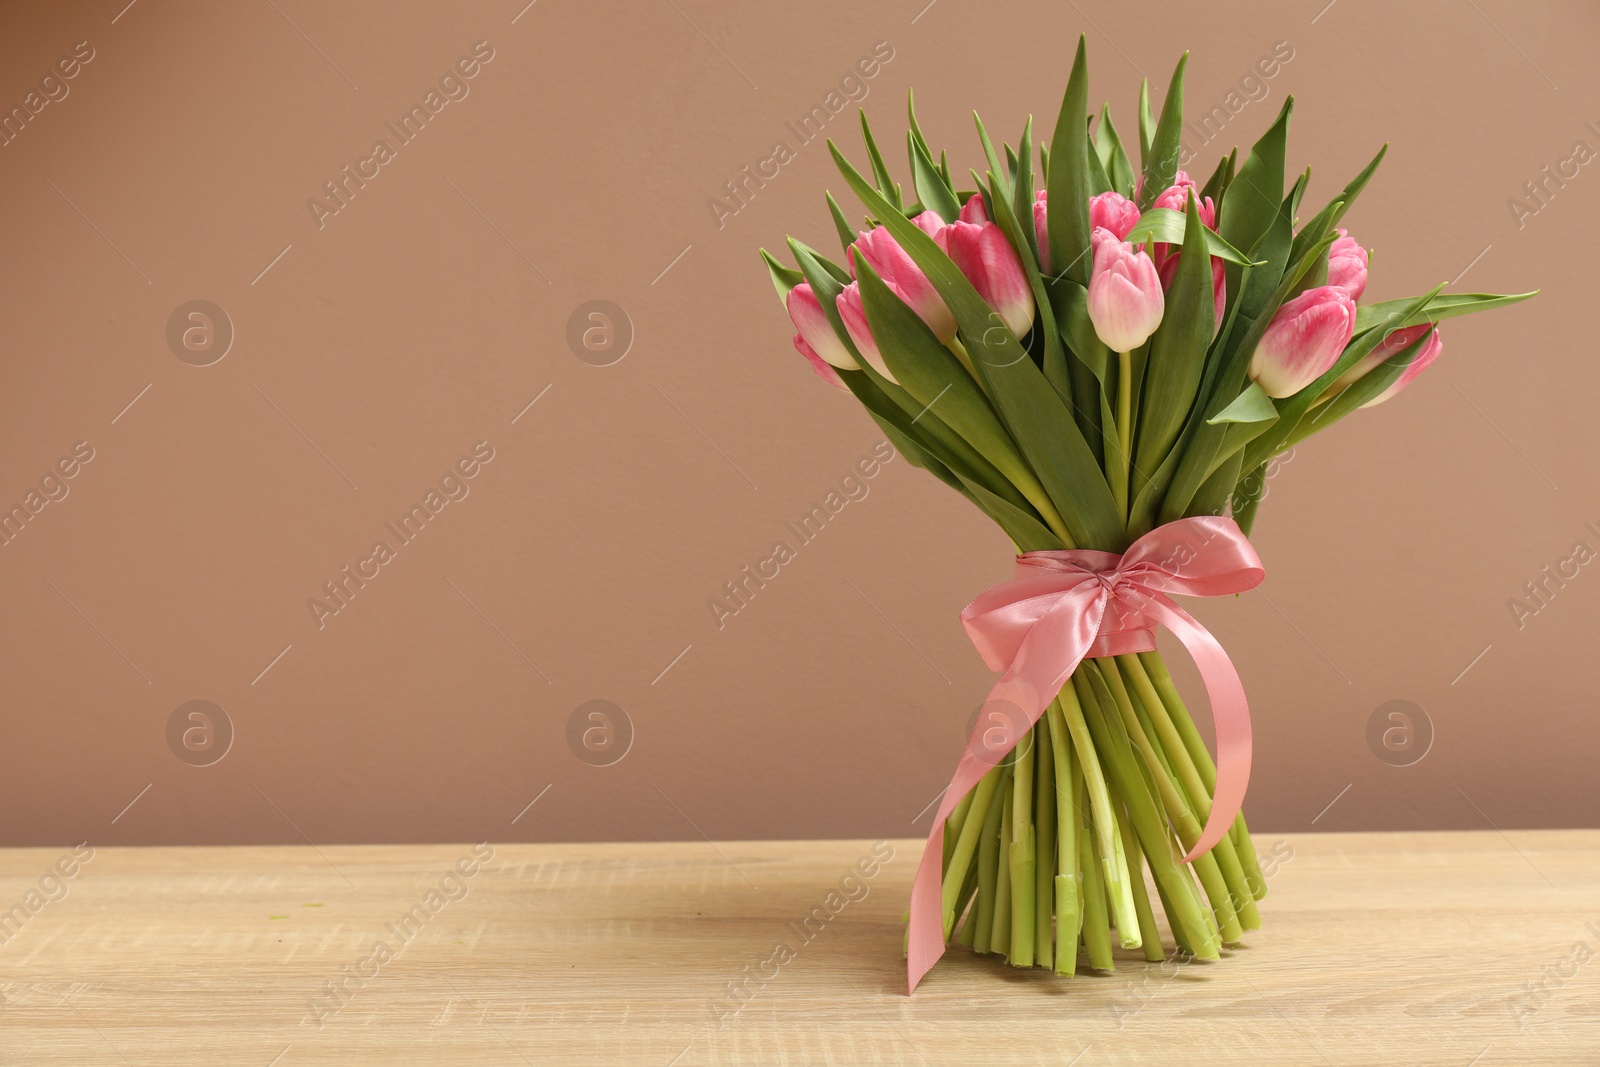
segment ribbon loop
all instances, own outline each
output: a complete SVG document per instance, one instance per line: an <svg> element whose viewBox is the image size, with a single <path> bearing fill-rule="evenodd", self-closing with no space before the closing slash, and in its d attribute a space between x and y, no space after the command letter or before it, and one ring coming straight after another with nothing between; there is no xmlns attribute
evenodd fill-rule
<svg viewBox="0 0 1600 1067"><path fill-rule="evenodd" d="M1170 629L1198 664L1212 707L1217 739L1217 779L1210 813L1200 839L1184 860L1189 862L1213 848L1236 820L1247 787L1251 760L1251 733L1247 700L1235 668L1214 636L1170 599L1169 594L1212 597L1245 591L1261 583L1265 572L1253 548L1233 520L1218 515L1175 520L1141 537L1122 554L1094 550L1034 551L1018 556L1015 577L980 594L960 614L969 637L991 671L1003 673L984 703L1002 701L1020 708L1030 729L1084 659L1154 650L1157 625ZM988 752L979 745L985 725L981 716L938 808L913 884L909 915L908 972L911 991L944 952L942 865L944 824L950 813L1004 753Z"/></svg>

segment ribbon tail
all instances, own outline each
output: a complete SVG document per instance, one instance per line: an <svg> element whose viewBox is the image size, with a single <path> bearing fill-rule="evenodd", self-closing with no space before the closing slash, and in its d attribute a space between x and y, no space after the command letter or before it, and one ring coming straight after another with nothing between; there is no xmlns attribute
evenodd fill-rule
<svg viewBox="0 0 1600 1067"><path fill-rule="evenodd" d="M1250 776L1253 740L1248 705L1242 681L1227 654L1215 637L1201 624L1162 593L1152 595L1149 612L1181 641L1198 667L1210 701L1215 726L1217 775L1211 809L1199 840L1182 861L1188 864L1215 847L1230 829L1241 809Z"/></svg>
<svg viewBox="0 0 1600 1067"><path fill-rule="evenodd" d="M978 759L970 742L941 800L914 878L909 908L907 947L908 994L914 991L918 983L944 953L946 946L943 919L943 899L942 872L944 837L947 818L961 800L991 768ZM974 737L986 727L980 716Z"/></svg>
<svg viewBox="0 0 1600 1067"><path fill-rule="evenodd" d="M938 810L913 883L909 909L907 950L909 993L945 951L943 867L944 822L962 798L981 781L1038 721L1064 682L1079 665L1094 640L1106 612L1107 596L1098 585L1082 594L1065 596L1030 630L1010 668L992 688ZM986 712L992 707L1002 709L1001 718L1015 729L1002 750L985 744Z"/></svg>

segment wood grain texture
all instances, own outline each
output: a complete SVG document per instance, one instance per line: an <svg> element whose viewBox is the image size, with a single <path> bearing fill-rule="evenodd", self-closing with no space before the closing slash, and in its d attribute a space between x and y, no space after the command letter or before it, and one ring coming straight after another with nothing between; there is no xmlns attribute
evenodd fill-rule
<svg viewBox="0 0 1600 1067"><path fill-rule="evenodd" d="M1593 1064L1600 1061L1600 830L1510 833L1300 834L1258 839L1270 873L1263 929L1217 964L1153 965L1121 952L1116 973L1060 979L952 949L912 999L905 996L900 920L921 842L900 841L872 878L840 884L875 847L872 841L497 846L472 875L450 874L472 846L98 849L71 879L40 881L70 849L0 851L0 909L23 908L0 917L0 1064L230 1065L292 1067L316 1064L897 1064L1167 1064L1410 1065ZM336 1010L325 985L362 969L369 973ZM405 946L391 960L367 962L378 942ZM732 998L727 983L744 980L746 996ZM780 942L793 958L769 965Z"/></svg>

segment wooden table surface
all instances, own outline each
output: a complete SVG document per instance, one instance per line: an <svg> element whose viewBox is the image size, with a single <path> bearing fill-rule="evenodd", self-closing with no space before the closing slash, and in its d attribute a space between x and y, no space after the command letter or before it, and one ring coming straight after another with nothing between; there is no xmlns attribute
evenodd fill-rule
<svg viewBox="0 0 1600 1067"><path fill-rule="evenodd" d="M0 1064L246 1065L375 1064L1077 1064L1550 1065L1600 1062L1600 831L1528 832L1258 835L1271 886L1262 929L1219 963L1145 965L1136 953L1120 955L1116 973L1061 979L952 949L911 999L905 995L900 922L920 841L559 845L294 847L100 849L74 859L71 849L0 850L0 948ZM846 877L877 850L873 878Z"/></svg>

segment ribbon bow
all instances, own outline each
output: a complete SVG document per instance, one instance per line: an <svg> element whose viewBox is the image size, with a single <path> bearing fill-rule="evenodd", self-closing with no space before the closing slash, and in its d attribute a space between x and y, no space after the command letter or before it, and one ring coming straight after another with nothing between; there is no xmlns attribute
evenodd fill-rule
<svg viewBox="0 0 1600 1067"><path fill-rule="evenodd" d="M1249 778L1252 740L1247 701L1238 674L1216 638L1166 595L1218 596L1250 590L1264 579L1264 570L1253 548L1231 518L1203 516L1172 521L1141 537L1123 554L1092 550L1035 551L1017 557L1016 578L981 593L960 614L970 638L991 671L1004 672L985 700L985 709L995 705L1022 709L1031 728L1084 659L1155 650L1154 630L1158 624L1171 630L1195 659L1210 699L1216 728L1217 776L1211 811L1199 840L1183 861L1190 862L1219 843L1241 808ZM994 764L981 757L985 717L982 713L942 799L913 883L909 914L908 971L911 991L945 951L941 870L945 819Z"/></svg>

